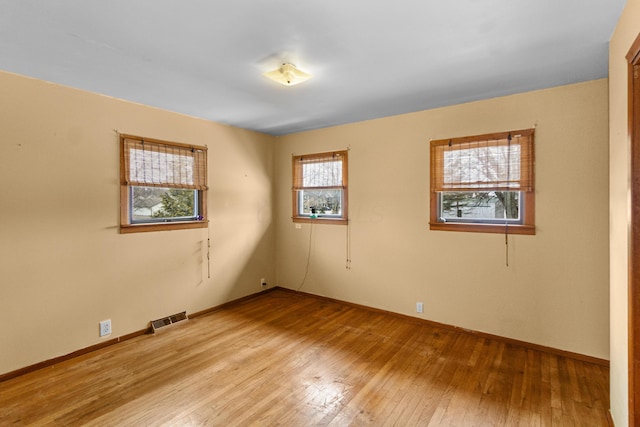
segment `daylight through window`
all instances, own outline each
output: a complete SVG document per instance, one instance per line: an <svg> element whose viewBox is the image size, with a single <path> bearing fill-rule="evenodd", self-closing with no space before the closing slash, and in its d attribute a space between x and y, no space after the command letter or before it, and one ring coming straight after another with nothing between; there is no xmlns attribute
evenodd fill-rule
<svg viewBox="0 0 640 427"><path fill-rule="evenodd" d="M430 228L436 230L472 231L523 234L535 234L534 213L534 129L528 129L501 133L435 141L431 141L431 209Z"/></svg>
<svg viewBox="0 0 640 427"><path fill-rule="evenodd" d="M347 151L312 154L293 157L293 222L303 222L320 220L335 223L346 223L347 217Z"/></svg>
<svg viewBox="0 0 640 427"><path fill-rule="evenodd" d="M121 188L121 232L148 231L169 229L206 227L207 153L206 147L194 146L121 135Z"/></svg>

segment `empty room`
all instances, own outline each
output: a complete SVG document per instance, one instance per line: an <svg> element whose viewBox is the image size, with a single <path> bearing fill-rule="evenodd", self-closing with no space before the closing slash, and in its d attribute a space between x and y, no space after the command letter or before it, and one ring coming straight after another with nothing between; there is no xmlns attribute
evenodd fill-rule
<svg viewBox="0 0 640 427"><path fill-rule="evenodd" d="M244 0L228 2L0 0L0 323L0 425L441 426L567 425L640 426L640 339L640 261L640 171L640 85L640 0L431 2Z"/></svg>

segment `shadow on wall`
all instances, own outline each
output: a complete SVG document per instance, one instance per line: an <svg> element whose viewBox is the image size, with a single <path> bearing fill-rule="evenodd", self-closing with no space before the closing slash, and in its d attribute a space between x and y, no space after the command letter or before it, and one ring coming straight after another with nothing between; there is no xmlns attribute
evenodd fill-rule
<svg viewBox="0 0 640 427"><path fill-rule="evenodd" d="M209 145L217 147L215 151L225 153L222 157L209 156L209 176L210 190L208 196L210 225L211 255L210 263L212 280L223 288L225 302L261 290L260 279L266 277L268 282L275 282L275 234L274 213L275 195L273 182L275 157L274 138L268 135L264 135L228 126L224 126L220 141L214 141ZM203 247L206 252L206 241ZM260 137L264 140L256 142Z"/></svg>

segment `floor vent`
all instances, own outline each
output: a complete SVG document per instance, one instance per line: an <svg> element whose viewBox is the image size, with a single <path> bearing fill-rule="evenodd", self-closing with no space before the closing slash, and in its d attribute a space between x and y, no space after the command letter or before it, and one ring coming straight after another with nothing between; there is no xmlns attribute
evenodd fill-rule
<svg viewBox="0 0 640 427"><path fill-rule="evenodd" d="M188 320L185 310L184 312L179 313L159 319L151 321L151 326L154 333L159 329L167 327L183 321Z"/></svg>

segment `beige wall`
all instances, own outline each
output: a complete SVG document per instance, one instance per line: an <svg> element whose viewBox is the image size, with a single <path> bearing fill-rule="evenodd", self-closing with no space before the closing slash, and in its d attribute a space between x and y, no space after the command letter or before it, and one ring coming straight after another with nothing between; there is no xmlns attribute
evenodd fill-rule
<svg viewBox="0 0 640 427"><path fill-rule="evenodd" d="M0 328L0 374L99 343L98 321L111 317L113 324L112 338L145 328L151 319L180 311L195 312L260 290L259 279L298 289L305 274L311 241L309 269L302 290L445 323L608 359L608 294L607 79L421 112L276 138L10 74L0 72L0 125L3 130L0 175L6 184L0 188L0 324L12 326ZM503 235L428 231L428 140L531 127L537 124L537 236L510 236L510 266L506 268ZM209 146L212 279L207 278L206 229L121 235L117 231L119 207L117 132ZM291 223L291 155L350 148L350 227L303 224L299 230ZM345 269L348 233L351 241L351 270ZM415 314L415 302L424 301L425 314Z"/></svg>
<svg viewBox="0 0 640 427"><path fill-rule="evenodd" d="M628 425L628 387L627 302L629 231L629 222L630 208L629 199L630 181L627 106L627 63L625 57L635 39L640 32L640 0L628 0L626 7L610 42L610 95L610 269L610 290L611 368L610 372L611 384L611 413L617 427Z"/></svg>
<svg viewBox="0 0 640 427"><path fill-rule="evenodd" d="M271 283L275 282L274 229L273 221L275 138L260 134L6 73L0 73L0 121L2 154L0 158L0 299L0 374L68 353L101 342L98 336L98 322L109 317L113 323L112 338L145 328L150 320L184 310L193 313L260 290L260 278L265 277ZM119 235L119 149L116 131L172 141L209 145L209 204L211 243L211 279L207 278L207 229Z"/></svg>
<svg viewBox="0 0 640 427"><path fill-rule="evenodd" d="M305 275L309 241L311 253L304 291L458 326L606 359L609 355L608 255L608 138L607 79L595 81L280 137L277 143L277 281L282 287L299 288ZM429 231L429 140L527 128L536 126L536 210L537 236L510 236L510 266L506 268L504 235ZM350 231L345 226L304 224L298 230L291 221L291 155L344 149L349 148L349 185ZM351 270L346 270L347 233L351 238ZM415 314L416 301L424 302L424 315Z"/></svg>

